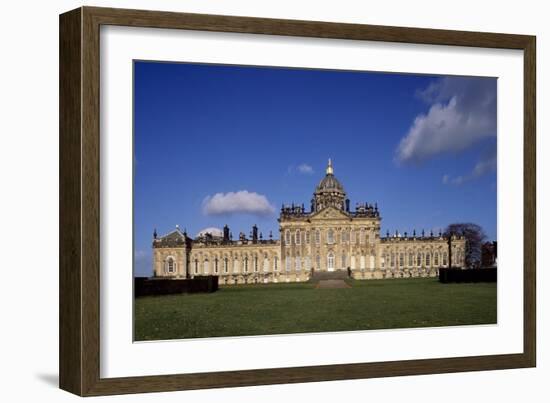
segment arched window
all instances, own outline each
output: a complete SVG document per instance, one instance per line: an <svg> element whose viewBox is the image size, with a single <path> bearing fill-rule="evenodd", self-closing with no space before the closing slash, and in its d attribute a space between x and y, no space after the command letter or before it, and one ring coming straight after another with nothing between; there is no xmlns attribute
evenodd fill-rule
<svg viewBox="0 0 550 403"><path fill-rule="evenodd" d="M395 265L395 254L393 251L390 256L390 260L391 264L390 262L391 267L394 267Z"/></svg>
<svg viewBox="0 0 550 403"><path fill-rule="evenodd" d="M327 268L330 270L334 269L334 254L331 252L330 252L327 257Z"/></svg>
<svg viewBox="0 0 550 403"><path fill-rule="evenodd" d="M381 268L385 268L385 264L387 260L387 255L382 255L384 256L381 256L380 262Z"/></svg>
<svg viewBox="0 0 550 403"><path fill-rule="evenodd" d="M419 268L422 264L422 254L419 252L417 255L417 265Z"/></svg>
<svg viewBox="0 0 550 403"><path fill-rule="evenodd" d="M430 266L431 262L431 256L430 252L427 252L425 255L425 260L426 266Z"/></svg>
<svg viewBox="0 0 550 403"><path fill-rule="evenodd" d="M194 264L194 273L197 274L199 273L198 263L199 265L198 259L195 259Z"/></svg>
<svg viewBox="0 0 550 403"><path fill-rule="evenodd" d="M305 243L308 244L310 243L310 231L306 231L305 234Z"/></svg>
<svg viewBox="0 0 550 403"><path fill-rule="evenodd" d="M342 242L345 243L349 242L349 231L347 230L343 230L342 233Z"/></svg>
<svg viewBox="0 0 550 403"><path fill-rule="evenodd" d="M171 274L175 272L175 262L173 258L172 257L168 257L166 261L166 272Z"/></svg>
<svg viewBox="0 0 550 403"><path fill-rule="evenodd" d="M210 260L206 259L204 261L204 274L209 274L209 269L210 271L209 265L209 261Z"/></svg>
<svg viewBox="0 0 550 403"><path fill-rule="evenodd" d="M224 273L228 273L228 259L226 256L224 259Z"/></svg>
<svg viewBox="0 0 550 403"><path fill-rule="evenodd" d="M285 232L285 243L286 245L290 245L290 232L291 231L287 230Z"/></svg>
<svg viewBox="0 0 550 403"><path fill-rule="evenodd" d="M254 272L257 272L258 270L258 258L256 254L254 257Z"/></svg>
<svg viewBox="0 0 550 403"><path fill-rule="evenodd" d="M366 268L365 255L361 254L360 259L360 269L363 270Z"/></svg>
<svg viewBox="0 0 550 403"><path fill-rule="evenodd" d="M233 267L233 271L234 273L238 273L239 272L238 267L238 259L235 255L234 260Z"/></svg>
<svg viewBox="0 0 550 403"><path fill-rule="evenodd" d="M274 256L273 260L274 264L274 271L277 271L278 269L278 256Z"/></svg>
<svg viewBox="0 0 550 403"><path fill-rule="evenodd" d="M451 256L451 260L452 264L456 266L456 245L453 245L452 255Z"/></svg>
<svg viewBox="0 0 550 403"><path fill-rule="evenodd" d="M315 242L318 246L320 243L320 230L316 230L315 233Z"/></svg>
<svg viewBox="0 0 550 403"><path fill-rule="evenodd" d="M331 229L329 229L327 233L327 243L331 244L334 243L334 231Z"/></svg>
<svg viewBox="0 0 550 403"><path fill-rule="evenodd" d="M360 241L359 239L360 244L364 244L365 242L365 229L363 228L361 228L360 233Z"/></svg>
<svg viewBox="0 0 550 403"><path fill-rule="evenodd" d="M447 266L448 262L447 264L447 252L445 252L443 253L442 262L443 266Z"/></svg>
<svg viewBox="0 0 550 403"><path fill-rule="evenodd" d="M434 255L434 265L437 266L439 265L439 254L437 251Z"/></svg>
<svg viewBox="0 0 550 403"><path fill-rule="evenodd" d="M295 268L297 271L301 270L301 260L299 254L297 257L296 255L295 262Z"/></svg>
<svg viewBox="0 0 550 403"><path fill-rule="evenodd" d="M413 266L413 263L414 257L412 252L409 252L408 257L408 266L411 267Z"/></svg>
<svg viewBox="0 0 550 403"><path fill-rule="evenodd" d="M268 254L266 253L264 253L264 259L263 268L265 272L269 271L269 261Z"/></svg>
<svg viewBox="0 0 550 403"><path fill-rule="evenodd" d="M243 260L243 269L244 273L247 273L248 271L248 256L245 256Z"/></svg>
<svg viewBox="0 0 550 403"><path fill-rule="evenodd" d="M214 260L214 271L217 275L219 271L219 261L217 257L217 255Z"/></svg>
<svg viewBox="0 0 550 403"><path fill-rule="evenodd" d="M306 256L305 261L305 268L306 270L310 270L311 266L311 260L310 256Z"/></svg>
<svg viewBox="0 0 550 403"><path fill-rule="evenodd" d="M401 253L399 255L399 266L402 267L404 266L404 255L405 254Z"/></svg>
<svg viewBox="0 0 550 403"><path fill-rule="evenodd" d="M301 235L300 230L296 230L296 245L300 245L301 243Z"/></svg>
<svg viewBox="0 0 550 403"><path fill-rule="evenodd" d="M291 258L289 254L287 254L285 261L286 272L287 271L288 273L291 269Z"/></svg>

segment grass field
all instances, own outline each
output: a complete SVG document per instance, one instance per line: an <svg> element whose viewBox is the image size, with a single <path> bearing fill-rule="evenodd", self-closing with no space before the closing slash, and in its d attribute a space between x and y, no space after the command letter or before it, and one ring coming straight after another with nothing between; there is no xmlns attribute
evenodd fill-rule
<svg viewBox="0 0 550 403"><path fill-rule="evenodd" d="M225 287L212 294L190 294L140 298L135 300L135 341L209 337L359 330L485 324L496 323L497 313L496 283L441 284L434 278L366 281L348 281L352 288L338 289L316 289L314 285L308 283L249 285Z"/></svg>

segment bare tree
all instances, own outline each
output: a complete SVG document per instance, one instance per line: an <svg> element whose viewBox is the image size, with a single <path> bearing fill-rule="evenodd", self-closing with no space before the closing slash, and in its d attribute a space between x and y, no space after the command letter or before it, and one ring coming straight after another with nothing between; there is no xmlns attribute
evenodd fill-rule
<svg viewBox="0 0 550 403"><path fill-rule="evenodd" d="M482 227L473 223L454 223L449 225L448 225L444 232L444 236L448 237L450 234L461 235L465 236L466 240L465 261L466 267L479 267L481 263L481 247L483 242L487 240L487 237Z"/></svg>

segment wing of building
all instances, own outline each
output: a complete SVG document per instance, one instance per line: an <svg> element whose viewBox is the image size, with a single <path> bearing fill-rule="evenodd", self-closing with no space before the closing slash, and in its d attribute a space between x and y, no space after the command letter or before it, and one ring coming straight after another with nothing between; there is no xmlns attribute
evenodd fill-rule
<svg viewBox="0 0 550 403"><path fill-rule="evenodd" d="M220 284L227 284L307 281L314 272L346 270L356 279L375 279L437 276L439 268L450 266L464 268L465 248L465 237L456 234L449 239L440 234L398 234L380 236L381 217L377 204L358 203L354 211L350 210L350 203L343 186L335 176L330 159L325 176L316 187L311 202L309 211L302 205L282 205L279 220L279 239L274 239L271 233L265 239L255 225L248 237L242 231L235 240L227 225L221 230L211 228L201 232L193 239L178 228L163 236L158 237L155 230L153 245L153 269L155 277L189 278L205 275L216 275L220 277Z"/></svg>

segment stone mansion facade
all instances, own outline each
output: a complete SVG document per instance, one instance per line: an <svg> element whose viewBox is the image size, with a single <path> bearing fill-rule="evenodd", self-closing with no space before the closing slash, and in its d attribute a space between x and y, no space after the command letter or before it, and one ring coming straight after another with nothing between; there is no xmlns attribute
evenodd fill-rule
<svg viewBox="0 0 550 403"><path fill-rule="evenodd" d="M377 204L359 203L352 212L342 184L335 177L330 159L325 176L315 189L309 211L302 205L283 205L278 219L280 235L278 241L270 234L266 240L255 225L249 237L240 232L238 239L234 239L227 225L221 230L214 228L202 231L193 239L178 228L164 236L158 237L155 230L153 242L153 268L155 277L172 278L191 278L195 276L218 275L220 284L233 284L307 281L314 271L327 271L348 270L354 279L376 279L438 276L438 268L450 266L464 268L465 240L463 236L453 235L450 239L439 234L399 234L380 236L381 217Z"/></svg>

